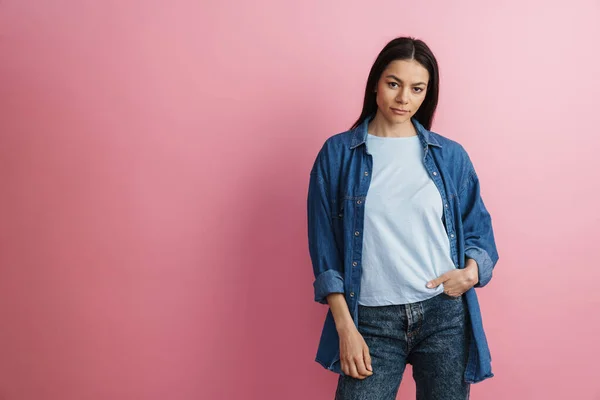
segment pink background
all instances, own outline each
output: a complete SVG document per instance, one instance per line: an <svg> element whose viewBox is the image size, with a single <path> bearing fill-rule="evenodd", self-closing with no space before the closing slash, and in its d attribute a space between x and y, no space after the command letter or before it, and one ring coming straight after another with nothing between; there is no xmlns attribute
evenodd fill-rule
<svg viewBox="0 0 600 400"><path fill-rule="evenodd" d="M600 399L599 203L600 4L597 0L480 2L322 1L52 1L3 0L0 11L0 400L251 399L332 399L337 379L313 361L325 307L312 302L312 274L306 245L305 202L309 170L320 146L327 137L349 127L359 114L367 73L379 49L396 35L414 35L428 41L440 61L442 81L440 106L433 129L465 145L481 177L484 198L493 216L501 258L491 285L479 291L496 377L473 387L473 399ZM409 369L399 397L415 398Z"/></svg>

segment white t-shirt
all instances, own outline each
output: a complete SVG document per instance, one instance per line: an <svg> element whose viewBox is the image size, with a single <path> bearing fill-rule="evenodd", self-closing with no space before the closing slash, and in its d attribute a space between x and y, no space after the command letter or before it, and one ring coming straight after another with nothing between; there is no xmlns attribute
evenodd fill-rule
<svg viewBox="0 0 600 400"><path fill-rule="evenodd" d="M434 289L426 289L426 283L455 268L450 252L450 244L443 222L443 202L440 193L423 164L424 150L418 136L396 138L380 137L369 134L366 142L367 150L373 157L373 171L365 205L361 291L359 297L359 304L369 306L393 305L419 302L435 296L443 291L443 284Z"/></svg>

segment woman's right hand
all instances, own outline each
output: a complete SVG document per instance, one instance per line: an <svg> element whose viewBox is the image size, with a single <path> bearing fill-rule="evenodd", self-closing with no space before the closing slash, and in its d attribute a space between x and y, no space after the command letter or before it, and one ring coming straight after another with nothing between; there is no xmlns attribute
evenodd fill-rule
<svg viewBox="0 0 600 400"><path fill-rule="evenodd" d="M361 380L373 375L373 370L371 364L371 358L369 353L369 349L364 339L353 323L352 325L338 331L340 342L340 354L341 368L345 375Z"/></svg>
<svg viewBox="0 0 600 400"><path fill-rule="evenodd" d="M342 370L345 375L358 379L365 379L373 374L368 346L353 321L346 301L343 293L332 293L327 296L328 304L333 315L340 342L340 358Z"/></svg>

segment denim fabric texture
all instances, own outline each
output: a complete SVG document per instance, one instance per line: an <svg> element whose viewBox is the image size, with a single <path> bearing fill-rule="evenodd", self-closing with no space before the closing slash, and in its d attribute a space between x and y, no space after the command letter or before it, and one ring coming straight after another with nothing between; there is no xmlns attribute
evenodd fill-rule
<svg viewBox="0 0 600 400"><path fill-rule="evenodd" d="M359 323L359 331L368 345L372 361L373 375L362 380L346 376L339 377L335 400L395 400L407 363L412 365L416 389L416 400L465 400L469 399L470 385L464 381L469 342L468 315L463 297L451 297L442 293L430 299L412 304L370 307L359 305L358 315Z"/></svg>
<svg viewBox="0 0 600 400"><path fill-rule="evenodd" d="M364 224L364 206L373 168L373 161L365 146L368 125L373 115L356 128L330 137L319 151L310 174L307 203L308 221L308 245L314 273L314 300L325 305L330 293L343 293L356 326L360 328L358 316L358 302L362 270L362 232ZM450 244L450 254L456 268L464 268L467 257L477 261L479 272L479 282L475 287L482 287L489 283L498 258L491 218L480 195L480 182L466 150L458 143L426 129L417 120L412 120L424 150L423 164L440 192L444 207L443 221ZM476 383L493 376L491 365L491 357L483 326L482 318L475 288L471 288L464 295L470 322L469 330L473 340L469 343L467 367L464 374L465 383ZM315 360L329 370L342 375L339 352L339 339L332 314L327 312Z"/></svg>

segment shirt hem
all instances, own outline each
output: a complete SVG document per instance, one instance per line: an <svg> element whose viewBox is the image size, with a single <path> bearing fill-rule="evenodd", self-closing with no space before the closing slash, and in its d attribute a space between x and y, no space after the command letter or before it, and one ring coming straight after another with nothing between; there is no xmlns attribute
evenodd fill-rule
<svg viewBox="0 0 600 400"><path fill-rule="evenodd" d="M379 306L402 305L410 304L425 301L430 299L442 293L443 293L443 289L437 289L436 291L429 293L425 294L424 298L399 298L382 301L377 300L377 298L373 297L369 297L365 299L361 298L358 302L359 306L375 307ZM369 304L363 304L367 302Z"/></svg>

